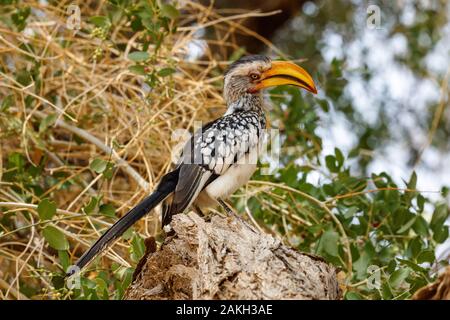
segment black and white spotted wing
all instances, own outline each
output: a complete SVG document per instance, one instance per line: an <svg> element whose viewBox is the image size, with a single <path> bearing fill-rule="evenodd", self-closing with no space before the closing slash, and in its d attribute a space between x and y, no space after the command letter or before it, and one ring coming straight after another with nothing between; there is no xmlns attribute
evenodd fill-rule
<svg viewBox="0 0 450 320"><path fill-rule="evenodd" d="M163 213L163 216L169 217L174 214L181 213L189 207L206 185L212 182L217 177L224 174L230 166L241 163L244 155L248 154L250 150L258 147L265 125L265 119L264 115L256 111L242 111L230 114L216 120L204 126L201 130L197 131L191 139L185 145L179 164L179 179L173 196L171 205L167 208L167 212Z"/></svg>

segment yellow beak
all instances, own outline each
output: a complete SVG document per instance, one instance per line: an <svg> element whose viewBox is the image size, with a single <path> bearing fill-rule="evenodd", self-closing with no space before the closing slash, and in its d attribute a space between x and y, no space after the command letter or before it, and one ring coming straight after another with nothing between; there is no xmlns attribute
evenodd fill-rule
<svg viewBox="0 0 450 320"><path fill-rule="evenodd" d="M263 73L260 81L251 90L255 92L265 88L283 85L292 85L300 87L305 89L315 94L318 93L312 78L304 69L297 65L293 63L282 61L274 61L271 68Z"/></svg>

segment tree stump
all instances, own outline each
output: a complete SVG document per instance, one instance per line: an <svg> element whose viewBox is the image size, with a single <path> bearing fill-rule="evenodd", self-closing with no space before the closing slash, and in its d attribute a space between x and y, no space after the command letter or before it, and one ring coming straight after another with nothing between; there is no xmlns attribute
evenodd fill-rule
<svg viewBox="0 0 450 320"><path fill-rule="evenodd" d="M423 287L417 291L415 293L412 298L414 300L450 300L450 267L446 267L443 273L439 275L438 279L434 282Z"/></svg>
<svg viewBox="0 0 450 320"><path fill-rule="evenodd" d="M160 249L156 250L154 239L147 241L147 252L138 265L131 284L125 294L125 299L280 299L340 299L340 293L335 268L318 257L299 252L285 245L271 235L262 233L238 217L223 217L216 215L208 222L194 213L176 215L171 223L174 233L166 238Z"/></svg>

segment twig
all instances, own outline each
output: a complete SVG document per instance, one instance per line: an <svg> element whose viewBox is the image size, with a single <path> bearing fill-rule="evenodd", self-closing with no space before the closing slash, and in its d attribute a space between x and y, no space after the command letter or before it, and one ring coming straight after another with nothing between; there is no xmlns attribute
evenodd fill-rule
<svg viewBox="0 0 450 320"><path fill-rule="evenodd" d="M150 185L142 178L140 174L118 155L114 149L106 145L101 141L97 138L85 130L71 125L60 119L55 121L55 125L65 129L90 142L107 154L111 154L113 159L117 162L118 165L122 167L124 171L128 174L137 182L140 187L146 191L150 190ZM40 118L44 119L47 115L40 111L33 112Z"/></svg>
<svg viewBox="0 0 450 320"><path fill-rule="evenodd" d="M350 248L350 243L348 237L342 224L339 220L331 211L326 205L325 203L319 200L308 194L298 190L285 185L284 184L274 183L266 181L259 181L253 180L249 182L252 184L263 184L286 190L297 194L309 200L317 205L325 211L330 216L337 226L340 232L343 239L343 244L346 250L347 261L347 278L350 279L352 278L352 256Z"/></svg>
<svg viewBox="0 0 450 320"><path fill-rule="evenodd" d="M1 279L0 280L0 287L6 290L10 290L8 291L19 300L29 300L29 298L27 297L19 291L18 291L6 282L5 280Z"/></svg>
<svg viewBox="0 0 450 320"><path fill-rule="evenodd" d="M441 87L441 97L440 102L436 111L433 119L431 128L428 134L427 140L421 149L414 164L414 169L418 165L421 159L423 154L427 148L431 145L433 138L438 127L443 113L446 106L448 106L448 91L448 86L450 70L450 66L449 65L445 76L442 80Z"/></svg>

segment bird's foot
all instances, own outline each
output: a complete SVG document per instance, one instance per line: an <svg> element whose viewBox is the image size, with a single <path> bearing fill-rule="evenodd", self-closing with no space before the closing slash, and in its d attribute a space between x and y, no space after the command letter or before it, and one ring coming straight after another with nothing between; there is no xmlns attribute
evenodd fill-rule
<svg viewBox="0 0 450 320"><path fill-rule="evenodd" d="M219 204L220 204L225 211L229 216L233 216L237 218L239 218L239 217L225 201L221 199L218 199Z"/></svg>

